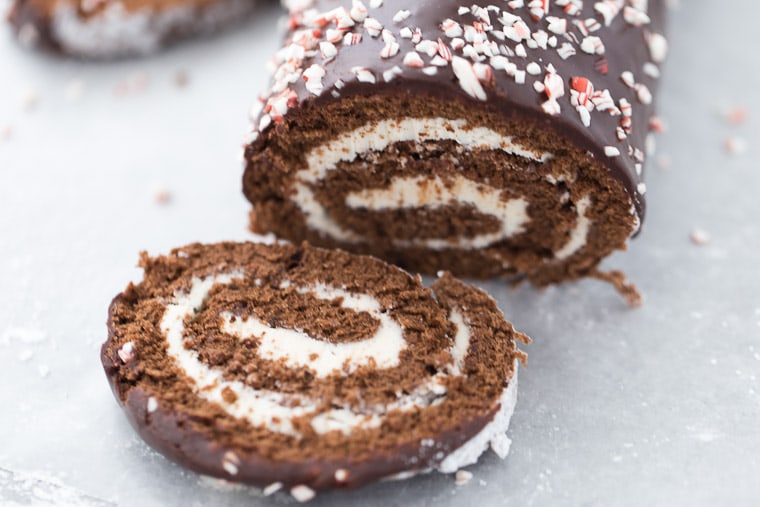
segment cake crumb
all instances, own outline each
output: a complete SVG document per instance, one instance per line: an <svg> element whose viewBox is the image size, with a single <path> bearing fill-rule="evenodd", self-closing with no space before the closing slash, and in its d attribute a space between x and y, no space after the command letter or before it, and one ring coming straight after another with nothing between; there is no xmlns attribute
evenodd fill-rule
<svg viewBox="0 0 760 507"><path fill-rule="evenodd" d="M263 495L266 496L270 496L278 491L282 488L283 484L280 482L275 482L270 484L263 489Z"/></svg>
<svg viewBox="0 0 760 507"><path fill-rule="evenodd" d="M744 154L747 150L747 143L745 139L740 137L731 137L726 139L724 143L724 149L729 155L734 156L738 156Z"/></svg>
<svg viewBox="0 0 760 507"><path fill-rule="evenodd" d="M189 77L188 73L184 70L180 70L175 74L174 81L175 85L179 88L186 88L189 83Z"/></svg>
<svg viewBox="0 0 760 507"><path fill-rule="evenodd" d="M13 130L11 126L4 126L0 131L0 139L5 140L10 140L13 136Z"/></svg>
<svg viewBox="0 0 760 507"><path fill-rule="evenodd" d="M471 472L464 470L457 470L455 477L455 482L457 486L461 486L469 483L473 476Z"/></svg>
<svg viewBox="0 0 760 507"><path fill-rule="evenodd" d="M691 242L695 245L700 246L707 245L710 241L710 235L705 230L698 228L694 228L690 233L689 237Z"/></svg>
<svg viewBox="0 0 760 507"><path fill-rule="evenodd" d="M299 502L303 503L307 502L311 500L315 497L315 493L312 489L305 485L298 485L290 489L291 496Z"/></svg>
<svg viewBox="0 0 760 507"><path fill-rule="evenodd" d="M483 487L487 485L487 481L486 481L482 479L479 480L479 485Z"/></svg>

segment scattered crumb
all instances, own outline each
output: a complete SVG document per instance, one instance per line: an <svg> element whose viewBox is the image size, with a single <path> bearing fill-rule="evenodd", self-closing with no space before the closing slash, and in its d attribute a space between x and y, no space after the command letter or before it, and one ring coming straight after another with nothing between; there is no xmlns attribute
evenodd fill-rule
<svg viewBox="0 0 760 507"><path fill-rule="evenodd" d="M744 154L747 150L747 144L746 140L740 137L729 137L724 143L724 150L730 155L734 156L738 156Z"/></svg>
<svg viewBox="0 0 760 507"><path fill-rule="evenodd" d="M457 486L461 486L469 483L473 476L471 472L464 470L458 470L455 475L455 482Z"/></svg>
<svg viewBox="0 0 760 507"><path fill-rule="evenodd" d="M487 484L487 482L485 480L481 479L479 481L479 485L482 486L486 486Z"/></svg>
<svg viewBox="0 0 760 507"><path fill-rule="evenodd" d="M176 73L174 78L175 84L178 88L186 88L189 83L189 76L187 72L183 70L181 70Z"/></svg>
<svg viewBox="0 0 760 507"><path fill-rule="evenodd" d="M650 131L658 133L663 133L667 131L667 125L665 121L660 117L655 115L650 118L649 123L649 127Z"/></svg>
<svg viewBox="0 0 760 507"><path fill-rule="evenodd" d="M735 106L726 110L723 115L725 119L729 124L733 126L737 126L746 123L748 119L748 112L746 108L742 106Z"/></svg>
<svg viewBox="0 0 760 507"><path fill-rule="evenodd" d="M164 189L159 189L154 192L154 199L155 203L160 205L164 205L168 204L171 200L171 194L168 190Z"/></svg>
<svg viewBox="0 0 760 507"><path fill-rule="evenodd" d="M0 130L0 139L5 140L9 140L12 138L13 134L13 130L11 126L6 126L1 129Z"/></svg>
<svg viewBox="0 0 760 507"><path fill-rule="evenodd" d="M698 228L694 228L690 233L689 237L691 242L695 245L700 246L707 245L710 241L710 235L705 230Z"/></svg>
<svg viewBox="0 0 760 507"><path fill-rule="evenodd" d="M303 503L311 500L315 497L315 493L312 489L305 485L297 485L290 490L291 495L299 502Z"/></svg>
<svg viewBox="0 0 760 507"><path fill-rule="evenodd" d="M23 362L29 361L33 356L34 355L34 351L30 349L26 349L22 351L18 354L18 359Z"/></svg>
<svg viewBox="0 0 760 507"><path fill-rule="evenodd" d="M122 97L127 95L139 93L144 91L147 89L149 82L147 75L142 72L137 72L126 79L116 84L114 88L114 94L118 97Z"/></svg>
<svg viewBox="0 0 760 507"><path fill-rule="evenodd" d="M270 484L263 489L263 492L264 496L269 496L273 494L281 489L283 485L281 482L275 482L271 484Z"/></svg>

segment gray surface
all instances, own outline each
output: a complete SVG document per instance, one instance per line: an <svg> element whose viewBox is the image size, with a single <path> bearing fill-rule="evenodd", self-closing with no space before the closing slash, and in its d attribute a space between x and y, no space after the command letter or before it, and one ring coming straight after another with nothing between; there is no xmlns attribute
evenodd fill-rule
<svg viewBox="0 0 760 507"><path fill-rule="evenodd" d="M758 39L751 37L760 8L754 1L688 3L677 14L661 105L670 132L660 139L660 153L672 158L671 170L649 169L649 215L645 231L626 253L610 259L605 266L624 269L647 295L644 308L630 311L606 285L588 281L538 292L525 286L515 292L497 283L485 284L517 327L534 337L528 368L522 371L520 398L510 434L514 441L511 455L504 463L491 454L471 469L475 479L459 488L450 476L432 475L405 482L375 485L353 493L322 496L316 505L502 504L507 505L756 505L760 499L760 385L760 282L759 171L754 159L760 113ZM246 239L246 204L240 193L238 145L246 126L245 112L267 81L261 67L276 44L273 10L249 28L214 40L190 44L147 60L98 65L63 62L22 51L12 44L7 28L0 29L0 130L11 124L14 136L0 147L0 467L32 474L121 505L264 504L251 489L225 488L181 470L151 451L133 434L112 397L99 366L98 348L105 335L106 306L112 296L140 274L134 267L141 248L156 254L194 240ZM748 106L750 123L730 128L716 112L731 104ZM140 72L150 80L146 90L123 97L113 95L116 84ZM741 157L728 157L721 146L728 136L745 136L751 149ZM38 90L39 103L34 111L25 111L18 94L29 87ZM710 232L712 242L700 248L688 240L694 226ZM186 69L192 81L180 91L172 82L178 69ZM81 79L87 87L79 100L69 98L72 79ZM170 192L173 200L164 207L154 202L154 192L163 188ZM280 495L265 502L284 503L292 500Z"/></svg>

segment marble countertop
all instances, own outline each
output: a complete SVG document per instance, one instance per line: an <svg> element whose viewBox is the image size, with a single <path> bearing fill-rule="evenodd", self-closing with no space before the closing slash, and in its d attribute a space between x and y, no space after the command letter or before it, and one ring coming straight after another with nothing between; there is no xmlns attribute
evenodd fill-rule
<svg viewBox="0 0 760 507"><path fill-rule="evenodd" d="M644 307L631 311L608 286L591 280L538 291L526 286L513 290L501 283L484 283L510 320L536 340L526 348L531 362L521 373L518 405L510 432L513 450L505 462L490 453L469 470L475 475L467 485L457 487L452 476L433 474L402 482L381 483L353 492L320 495L312 505L509 505L522 506L757 505L760 500L760 278L760 169L755 158L760 141L760 47L755 33L760 4L746 0L684 3L672 16L671 50L659 98L668 133L660 137L658 156L648 165L648 217L644 230L625 253L613 256L604 267L624 270L646 295ZM141 273L135 267L140 249L157 254L188 242L251 239L246 229L248 206L240 191L240 144L247 125L246 112L268 80L262 66L277 46L276 9L272 6L244 28L211 39L192 42L147 59L98 64L56 59L17 48L7 27L0 26L0 408L0 504L137 505L261 505L294 503L286 494L263 499L256 489L227 485L180 469L149 449L132 431L108 389L98 358L109 300Z"/></svg>

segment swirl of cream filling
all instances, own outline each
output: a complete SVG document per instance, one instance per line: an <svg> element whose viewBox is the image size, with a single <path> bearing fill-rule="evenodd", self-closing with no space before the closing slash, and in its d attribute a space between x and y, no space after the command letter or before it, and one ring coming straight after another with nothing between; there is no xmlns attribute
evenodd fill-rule
<svg viewBox="0 0 760 507"><path fill-rule="evenodd" d="M362 235L339 224L315 195L313 185L322 180L342 162L352 162L362 154L383 151L398 142L454 141L465 150L499 150L540 164L552 159L552 153L535 153L519 145L512 137L503 135L489 128L469 126L466 120L452 120L441 118L404 118L397 120L385 120L365 125L311 150L306 157L306 167L296 174L294 182L294 201L304 214L307 227L338 240L350 243L363 242ZM387 187L352 192L346 195L346 205L352 209L365 209L371 211L385 211L397 209L435 209L455 204L468 205L481 214L495 217L501 225L498 231L479 234L470 237L438 238L390 239L398 247L422 247L434 250L453 248L476 249L486 247L524 232L530 221L528 210L529 202L523 197L507 198L502 190L473 180L459 174L444 180L440 177L405 176L393 178ZM585 245L591 224L586 213L590 206L590 198L586 195L575 204L578 219L565 245L553 253L556 260L568 258ZM558 180L547 180L556 185Z"/></svg>
<svg viewBox="0 0 760 507"><path fill-rule="evenodd" d="M458 328L449 350L452 360L446 372L439 372L424 380L411 394L401 395L391 404L365 409L360 413L347 407L335 408L317 414L317 402L304 395L296 395L252 388L239 381L225 379L221 370L210 367L200 360L198 352L184 347L185 322L198 314L214 284L227 284L246 275L240 272L230 272L204 278L194 277L189 291L176 293L168 304L160 325L168 344L168 353L189 378L195 382L197 395L219 405L232 416L245 419L257 426L264 426L273 431L298 436L291 420L312 413L311 426L320 435L335 429L349 435L354 428L372 428L380 425L386 413L393 410L409 411L440 403L447 393L443 380L446 375L460 375L469 348L470 330L461 314L455 310L451 310L450 319ZM366 294L353 294L341 288L319 285L296 287L299 292L312 294L322 301L340 299L343 307L359 312L367 312L380 323L373 337L360 341L335 344L316 339L301 331L274 327L252 316L245 319L233 319L229 312L220 314L222 330L242 340L255 337L260 342L256 352L264 359L282 360L294 368L309 367L319 378L333 374L349 375L358 367L373 361L379 369L398 367L400 354L407 346L399 323L385 313L376 299ZM236 394L235 401L227 401L222 394L228 389Z"/></svg>

